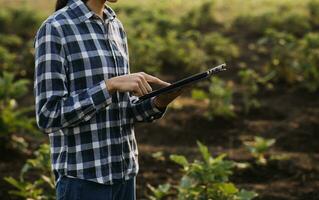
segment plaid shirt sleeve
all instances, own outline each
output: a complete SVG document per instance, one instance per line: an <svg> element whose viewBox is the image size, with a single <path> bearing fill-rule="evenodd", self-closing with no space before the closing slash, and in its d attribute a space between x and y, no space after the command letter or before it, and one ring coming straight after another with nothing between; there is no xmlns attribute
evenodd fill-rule
<svg viewBox="0 0 319 200"><path fill-rule="evenodd" d="M58 29L51 23L45 23L39 30L35 39L35 80L34 88L36 99L36 115L37 123L41 130L47 133L51 133L66 127L74 126L84 121L88 121L97 111L111 104L111 97L107 90L105 81L101 81L101 82L76 94L70 94L68 88L68 83L66 63L66 56Z"/></svg>
<svg viewBox="0 0 319 200"><path fill-rule="evenodd" d="M165 109L161 109L157 108L153 102L154 98L154 97L141 102L142 103L135 103L138 99L137 97L133 96L130 99L130 104L129 108L131 111L133 117L136 122L151 122L164 116L164 115L166 111L166 107Z"/></svg>

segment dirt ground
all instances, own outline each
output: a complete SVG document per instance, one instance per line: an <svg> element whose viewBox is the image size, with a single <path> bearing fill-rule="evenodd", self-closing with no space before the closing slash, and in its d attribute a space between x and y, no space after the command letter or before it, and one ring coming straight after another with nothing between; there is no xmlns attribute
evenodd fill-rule
<svg viewBox="0 0 319 200"><path fill-rule="evenodd" d="M145 185L149 184L155 186L166 182L177 183L181 176L179 167L167 159L171 153L186 155L189 161L199 157L196 145L197 140L207 145L214 156L220 153L228 153L228 158L238 161L251 163L254 167L244 170L236 170L231 178L240 188L252 189L259 193L257 200L319 200L319 95L302 93L285 89L280 89L275 91L261 94L260 98L263 106L248 115L239 114L235 120L226 120L218 119L210 121L202 115L206 109L204 102L196 101L186 98L179 99L178 104L183 108L169 108L163 119L149 124L138 124L136 128L136 136L138 141L139 149L140 172L137 181L137 187L138 199L145 199L149 191ZM268 138L276 138L277 142L271 150L270 155L277 154L288 156L288 160L272 161L266 166L255 165L253 159L242 144L242 140L252 138L255 134ZM7 192L10 187L3 180L4 175L17 177L26 157L14 152L1 150L0 163L0 200L16 199L8 196ZM151 154L162 150L165 160L156 160Z"/></svg>
<svg viewBox="0 0 319 200"><path fill-rule="evenodd" d="M182 110L170 109L164 118L155 123L138 125L136 133L139 144L140 156L140 173L138 179L138 193L139 199L144 199L147 192L146 184L156 185L167 182L176 183L181 176L179 167L168 159L169 154L175 153L185 155L191 160L199 157L196 147L196 139L208 145L213 155L221 153L228 153L228 158L238 161L251 163L253 167L249 169L236 171L231 179L242 188L253 189L259 193L258 200L319 200L319 94L307 94L283 89L275 92L266 92L260 96L263 107L246 116L242 115L236 119L229 121L223 120L209 121L203 115L205 108L202 103L186 99L180 99L185 106ZM268 138L276 138L277 142L269 154L274 155L286 155L288 160L272 161L266 166L255 165L253 159L242 144L242 140L252 138L255 134ZM161 150L166 158L163 162L155 159L150 154Z"/></svg>

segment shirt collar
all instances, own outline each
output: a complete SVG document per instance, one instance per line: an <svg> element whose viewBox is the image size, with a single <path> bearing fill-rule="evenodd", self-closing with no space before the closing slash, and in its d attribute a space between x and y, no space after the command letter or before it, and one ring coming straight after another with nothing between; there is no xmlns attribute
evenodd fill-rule
<svg viewBox="0 0 319 200"><path fill-rule="evenodd" d="M68 5L73 12L77 15L81 22L83 22L89 19L93 16L94 16L94 12L89 9L81 0L69 0ZM107 5L105 3L104 13L106 17L106 20L110 20L115 18L116 16L114 10Z"/></svg>

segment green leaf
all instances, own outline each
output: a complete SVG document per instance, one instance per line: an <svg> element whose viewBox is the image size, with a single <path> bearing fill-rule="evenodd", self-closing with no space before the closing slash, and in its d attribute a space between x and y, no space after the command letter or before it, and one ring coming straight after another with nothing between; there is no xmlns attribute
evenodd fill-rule
<svg viewBox="0 0 319 200"><path fill-rule="evenodd" d="M208 148L206 147L208 146L203 145L201 142L197 141L197 143L199 150L200 151L202 156L206 163L209 163L212 158L210 153L209 152Z"/></svg>
<svg viewBox="0 0 319 200"><path fill-rule="evenodd" d="M191 188L192 186L192 179L191 178L187 176L183 176L180 182L180 187L183 188Z"/></svg>
<svg viewBox="0 0 319 200"><path fill-rule="evenodd" d="M168 193L171 187L171 186L168 182L167 184L163 184L158 186L158 189L164 193Z"/></svg>
<svg viewBox="0 0 319 200"><path fill-rule="evenodd" d="M176 155L171 155L170 158L171 160L180 165L184 167L184 168L188 166L189 164L187 160L184 156Z"/></svg>
<svg viewBox="0 0 319 200"><path fill-rule="evenodd" d="M152 194L147 197L151 200L158 200L162 199L168 194L171 187L171 185L170 184L166 184L160 185L156 188L149 184L147 184L147 187L151 190Z"/></svg>
<svg viewBox="0 0 319 200"><path fill-rule="evenodd" d="M249 200L253 199L258 196L258 194L252 191L247 191L243 189L244 190L241 190L238 194L238 196L239 200Z"/></svg>
<svg viewBox="0 0 319 200"><path fill-rule="evenodd" d="M41 177L44 181L45 182L53 189L55 188L54 181L52 178L53 177L44 176L46 175L41 175Z"/></svg>
<svg viewBox="0 0 319 200"><path fill-rule="evenodd" d="M25 185L15 179L11 177L5 177L4 180L13 186L20 190L23 190L24 186Z"/></svg>
<svg viewBox="0 0 319 200"><path fill-rule="evenodd" d="M232 183L220 183L222 184L218 184L218 187L223 193L228 195L237 193L238 191L238 190L234 184Z"/></svg>

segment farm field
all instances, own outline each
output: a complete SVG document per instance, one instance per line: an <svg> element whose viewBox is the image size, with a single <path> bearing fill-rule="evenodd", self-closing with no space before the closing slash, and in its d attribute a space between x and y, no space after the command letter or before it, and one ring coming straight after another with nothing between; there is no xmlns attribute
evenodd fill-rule
<svg viewBox="0 0 319 200"><path fill-rule="evenodd" d="M237 0L202 0L196 1L168 0L157 1L153 0L119 0L118 4L110 4L123 23L127 33L130 53L130 63L133 72L143 71L171 82L224 62L228 64L228 70L191 88L169 106L163 118L151 123L136 123L135 133L139 149L140 170L137 179L137 199L163 200L188 200L205 199L228 200L319 200L319 0L249 0L245 1ZM34 58L33 40L35 33L45 18L53 12L55 0L0 0L0 199L13 200L18 199L54 199L54 190L49 158L48 138L37 129L35 121L33 88ZM214 157L207 158L206 150L201 144L207 146L209 154ZM213 159L225 153L221 160ZM185 156L186 161L177 155ZM243 194L242 189L250 192ZM188 183L185 177L190 178Z"/></svg>

